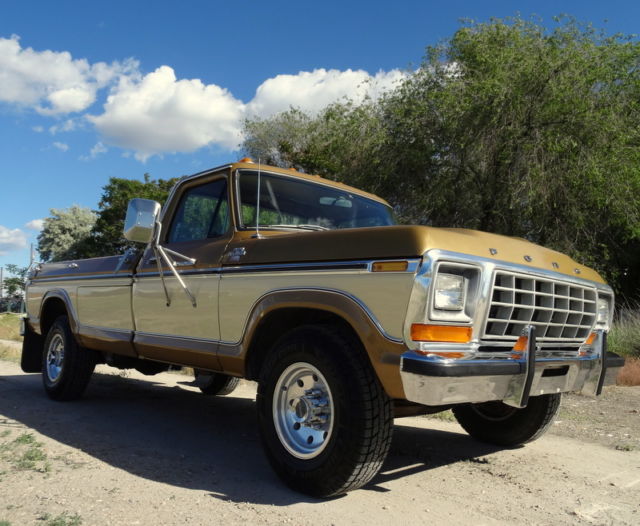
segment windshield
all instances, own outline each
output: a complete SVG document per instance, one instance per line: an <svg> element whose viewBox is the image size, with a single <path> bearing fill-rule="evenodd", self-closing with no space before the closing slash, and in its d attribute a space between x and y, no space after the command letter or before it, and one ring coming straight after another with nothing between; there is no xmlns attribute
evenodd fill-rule
<svg viewBox="0 0 640 526"><path fill-rule="evenodd" d="M313 183L289 177L261 173L260 179L259 228L268 228L324 230L380 226L384 226L396 224L390 207L382 203L325 185ZM257 172L241 171L239 177L239 188L241 208L241 220L243 228L256 228L256 223L258 184Z"/></svg>

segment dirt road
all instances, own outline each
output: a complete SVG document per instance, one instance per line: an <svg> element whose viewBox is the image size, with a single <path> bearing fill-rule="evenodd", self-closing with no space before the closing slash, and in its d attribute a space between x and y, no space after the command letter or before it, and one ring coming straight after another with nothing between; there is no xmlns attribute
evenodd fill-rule
<svg viewBox="0 0 640 526"><path fill-rule="evenodd" d="M391 453L379 476L365 488L338 499L320 502L289 490L273 475L261 450L255 424L253 384L244 384L231 398L210 398L200 395L184 375L166 374L144 379L135 372L124 378L111 369L99 368L83 401L57 404L45 398L38 375L23 375L16 364L0 361L0 523L46 525L53 517L87 525L258 524L335 525L350 524L640 524L640 450L629 451L551 434L523 448L503 450L472 441L457 424L422 417L397 420Z"/></svg>

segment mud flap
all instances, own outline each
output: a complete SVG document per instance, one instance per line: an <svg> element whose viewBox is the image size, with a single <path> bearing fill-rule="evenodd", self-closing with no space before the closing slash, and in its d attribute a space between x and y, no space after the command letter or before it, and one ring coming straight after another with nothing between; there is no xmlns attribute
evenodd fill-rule
<svg viewBox="0 0 640 526"><path fill-rule="evenodd" d="M39 335L32 330L26 322L25 324L23 342L21 360L21 367L24 372L29 373L38 373L42 371L42 357L44 340L43 336Z"/></svg>

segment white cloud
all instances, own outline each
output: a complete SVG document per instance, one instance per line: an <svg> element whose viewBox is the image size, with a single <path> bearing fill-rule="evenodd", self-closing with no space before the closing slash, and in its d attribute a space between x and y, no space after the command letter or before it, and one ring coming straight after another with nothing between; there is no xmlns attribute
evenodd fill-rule
<svg viewBox="0 0 640 526"><path fill-rule="evenodd" d="M0 226L0 256L3 256L10 252L26 248L27 244L27 238L24 232L19 229L9 229L1 225Z"/></svg>
<svg viewBox="0 0 640 526"><path fill-rule="evenodd" d="M63 152L64 152L68 151L69 147L69 145L65 143L56 141L52 143L53 146Z"/></svg>
<svg viewBox="0 0 640 526"><path fill-rule="evenodd" d="M21 45L19 37L0 38L0 102L30 108L46 116L66 117L48 128L52 135L76 130L92 123L99 135L99 141L82 160L89 160L107 151L106 144L120 147L142 161L154 155L176 152L190 152L209 145L232 151L242 142L242 123L245 118L264 117L295 107L310 113L316 113L330 103L348 99L360 104L367 97L375 99L406 75L399 70L381 71L373 75L363 70L318 69L274 76L257 87L254 98L245 103L221 86L203 83L200 79L178 79L171 67L164 65L145 75L140 72L138 63L131 59L109 64L102 62L90 64L86 59L74 59L68 51L37 51ZM100 113L91 115L84 113L95 102L100 91L108 89L109 93ZM66 152L70 147L64 142L53 142L56 148ZM34 126L33 131L42 132L43 126ZM69 113L80 113L69 119Z"/></svg>
<svg viewBox="0 0 640 526"><path fill-rule="evenodd" d="M89 155L84 155L80 156L80 160L85 161L89 161L95 159L99 155L106 153L108 149L103 143L99 141L91 148Z"/></svg>
<svg viewBox="0 0 640 526"><path fill-rule="evenodd" d="M120 75L129 73L136 69L137 63L130 60L123 62L89 64L85 59L73 59L70 52L36 51L31 48L21 48L19 37L14 35L10 38L0 38L0 102L32 107L41 114L52 115L84 111L94 102L97 90L106 86Z"/></svg>
<svg viewBox="0 0 640 526"><path fill-rule="evenodd" d="M173 68L163 66L141 78L122 77L108 98L102 115L88 117L108 143L125 148L135 150L137 159L144 160L152 155L168 152L188 152L210 144L216 144L228 149L235 149L241 140L240 127L245 105L224 89L216 85L205 85L199 79L177 80Z"/></svg>
<svg viewBox="0 0 640 526"><path fill-rule="evenodd" d="M32 130L37 133L42 133L44 131L44 127L42 126L34 126L33 125Z"/></svg>
<svg viewBox="0 0 640 526"><path fill-rule="evenodd" d="M34 219L25 224L25 228L32 230L38 231L42 230L44 223L44 219Z"/></svg>
<svg viewBox="0 0 640 526"><path fill-rule="evenodd" d="M348 97L359 104L367 96L375 98L404 76L400 71L380 72L373 77L364 71L345 71L318 69L311 72L301 72L296 75L280 75L266 81L257 89L255 97L246 105L226 90L214 84L206 85L198 79L177 79L172 68L164 66L141 78L122 77L107 99L102 115L87 116L107 143L133 150L137 159L144 160L151 156L168 152L189 152L211 144L230 150L235 149L242 140L241 127L243 119L248 116L266 117L294 106L313 113L318 111L328 104Z"/></svg>
<svg viewBox="0 0 640 526"><path fill-rule="evenodd" d="M90 151L90 154L94 159L97 155L102 154L108 152L108 148L104 146L103 142L99 142L94 145Z"/></svg>
<svg viewBox="0 0 640 526"><path fill-rule="evenodd" d="M247 106L247 115L252 116L267 117L279 112L286 110L293 106L311 113L316 113L329 104L344 99L349 99L359 104L367 97L376 98L403 78L404 74L398 70L393 70L389 72L378 72L374 77L362 70L349 70L344 71L334 70L316 69L310 72L300 72L296 75L281 75L268 79L259 86L253 99Z"/></svg>
<svg viewBox="0 0 640 526"><path fill-rule="evenodd" d="M74 131L78 128L83 126L85 120L73 119L68 119L63 122L49 127L49 134L56 135L57 133Z"/></svg>

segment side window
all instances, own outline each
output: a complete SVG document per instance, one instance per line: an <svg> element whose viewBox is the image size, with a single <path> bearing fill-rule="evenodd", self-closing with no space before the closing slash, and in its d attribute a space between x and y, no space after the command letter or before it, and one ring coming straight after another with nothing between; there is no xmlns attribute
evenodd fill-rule
<svg viewBox="0 0 640 526"><path fill-rule="evenodd" d="M172 243L190 241L217 237L226 233L229 226L229 211L227 193L227 181L225 177L202 185L190 188L183 193L170 228L167 242Z"/></svg>

